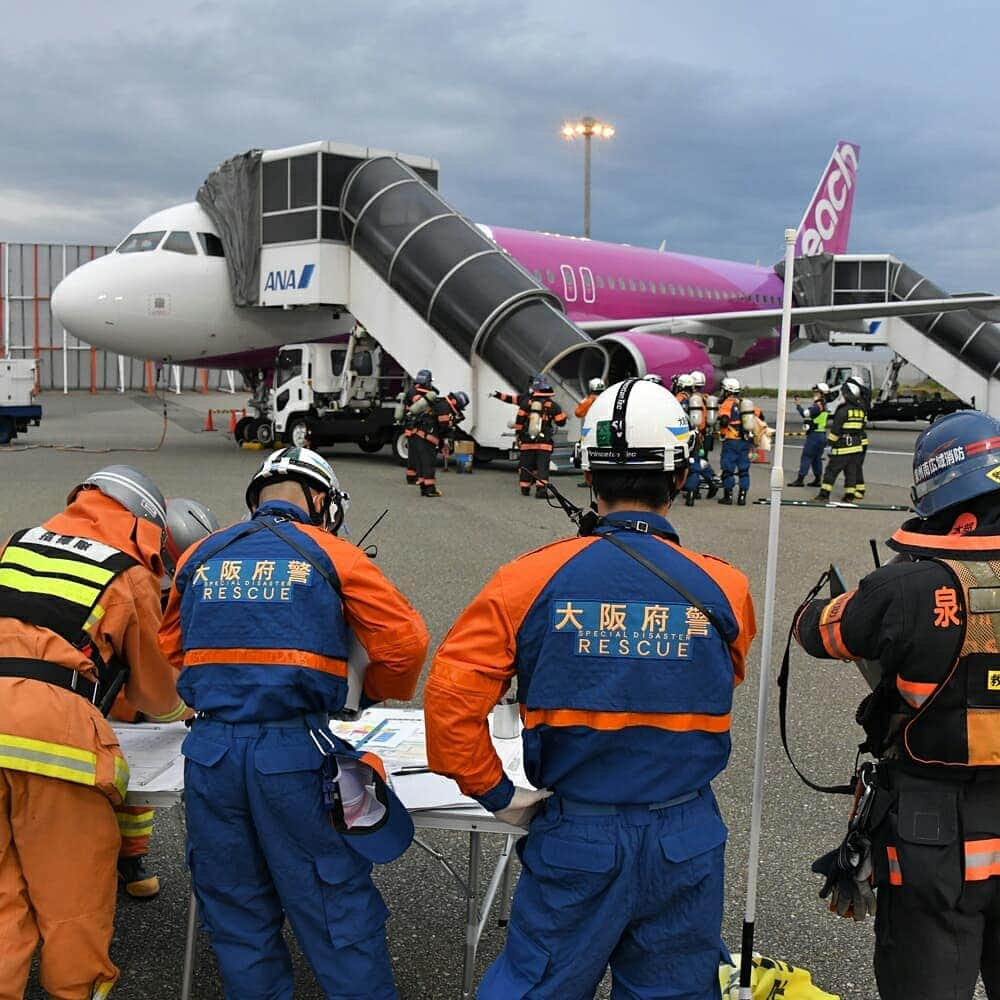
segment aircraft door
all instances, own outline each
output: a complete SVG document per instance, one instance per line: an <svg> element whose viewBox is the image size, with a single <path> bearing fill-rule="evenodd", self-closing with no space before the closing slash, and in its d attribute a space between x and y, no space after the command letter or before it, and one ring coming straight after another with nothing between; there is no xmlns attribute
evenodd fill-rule
<svg viewBox="0 0 1000 1000"><path fill-rule="evenodd" d="M594 278L591 269L585 266L580 266L580 273L583 303L592 304L596 301L596 294Z"/></svg>

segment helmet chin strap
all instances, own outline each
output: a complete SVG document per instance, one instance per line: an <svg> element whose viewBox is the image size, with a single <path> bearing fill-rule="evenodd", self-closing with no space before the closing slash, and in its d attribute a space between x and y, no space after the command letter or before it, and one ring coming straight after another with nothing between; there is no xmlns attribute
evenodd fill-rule
<svg viewBox="0 0 1000 1000"><path fill-rule="evenodd" d="M329 528L330 524L329 511L330 502L332 498L328 491L325 502L318 510L313 501L311 489L304 483L299 484L303 492L310 521L313 525L318 527Z"/></svg>

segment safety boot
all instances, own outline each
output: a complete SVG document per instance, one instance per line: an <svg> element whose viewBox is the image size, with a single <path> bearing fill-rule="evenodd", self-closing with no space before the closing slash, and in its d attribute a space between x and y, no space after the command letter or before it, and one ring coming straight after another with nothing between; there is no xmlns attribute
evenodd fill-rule
<svg viewBox="0 0 1000 1000"><path fill-rule="evenodd" d="M732 490L728 489L723 491L723 496L719 498L717 502L724 505L733 505Z"/></svg>
<svg viewBox="0 0 1000 1000"><path fill-rule="evenodd" d="M435 484L421 484L421 495L424 497L439 497L443 495L437 488Z"/></svg>
<svg viewBox="0 0 1000 1000"><path fill-rule="evenodd" d="M521 495L526 497L530 496L531 492L531 486L521 486Z"/></svg>
<svg viewBox="0 0 1000 1000"><path fill-rule="evenodd" d="M418 476L414 473L406 473L406 483L409 485L417 485L418 481Z"/></svg>
<svg viewBox="0 0 1000 1000"><path fill-rule="evenodd" d="M812 498L814 501L825 502L823 503L829 502L831 498L831 494L822 490Z"/></svg>
<svg viewBox="0 0 1000 1000"><path fill-rule="evenodd" d="M810 482L805 485L811 488L818 488L822 486L822 480L817 478ZM794 483L790 485L802 485L801 483L797 484Z"/></svg>
<svg viewBox="0 0 1000 1000"><path fill-rule="evenodd" d="M154 898L160 891L160 883L157 876L146 871L144 866L145 856L140 856L119 858L117 864L118 880L122 882L126 893L133 898L144 901Z"/></svg>
<svg viewBox="0 0 1000 1000"><path fill-rule="evenodd" d="M694 507L697 494L694 492L686 492L685 505L688 507Z"/></svg>
<svg viewBox="0 0 1000 1000"><path fill-rule="evenodd" d="M739 489L737 500L737 505L742 506L746 506L747 498L747 490L743 489Z"/></svg>
<svg viewBox="0 0 1000 1000"><path fill-rule="evenodd" d="M803 487L806 485L802 477L798 477L787 484L790 487Z"/></svg>
<svg viewBox="0 0 1000 1000"><path fill-rule="evenodd" d="M839 502L844 503L848 503L853 504L857 502L857 498L853 494L845 493L841 498Z"/></svg>
<svg viewBox="0 0 1000 1000"><path fill-rule="evenodd" d="M535 497L538 499L547 499L548 495L547 487L541 485L537 485L535 489Z"/></svg>
<svg viewBox="0 0 1000 1000"><path fill-rule="evenodd" d="M706 490L706 498L711 499L715 497L722 485L721 479L717 476L713 477Z"/></svg>

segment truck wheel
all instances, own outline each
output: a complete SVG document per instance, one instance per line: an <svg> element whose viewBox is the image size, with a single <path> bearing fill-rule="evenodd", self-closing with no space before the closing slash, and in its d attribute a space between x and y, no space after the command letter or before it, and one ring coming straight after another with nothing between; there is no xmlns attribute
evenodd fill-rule
<svg viewBox="0 0 1000 1000"><path fill-rule="evenodd" d="M234 432L234 440L238 446L247 441L251 440L250 435L250 430L255 418L249 417L243 417L237 423Z"/></svg>
<svg viewBox="0 0 1000 1000"><path fill-rule="evenodd" d="M310 433L308 424L305 418L295 418L289 424L286 429L285 436L285 440L294 447L301 448L309 447Z"/></svg>
<svg viewBox="0 0 1000 1000"><path fill-rule="evenodd" d="M15 423L11 418L5 417L0 417L0 445L6 445L12 440L15 435Z"/></svg>
<svg viewBox="0 0 1000 1000"><path fill-rule="evenodd" d="M270 421L262 420L257 423L255 430L256 441L266 446L273 444L275 435L273 425Z"/></svg>
<svg viewBox="0 0 1000 1000"><path fill-rule="evenodd" d="M408 448L409 440L401 427L397 431L393 439L392 447L393 453L398 463L404 466L408 465Z"/></svg>
<svg viewBox="0 0 1000 1000"><path fill-rule="evenodd" d="M385 443L384 438L380 435L364 434L357 442L358 446L364 453L373 454L381 450Z"/></svg>

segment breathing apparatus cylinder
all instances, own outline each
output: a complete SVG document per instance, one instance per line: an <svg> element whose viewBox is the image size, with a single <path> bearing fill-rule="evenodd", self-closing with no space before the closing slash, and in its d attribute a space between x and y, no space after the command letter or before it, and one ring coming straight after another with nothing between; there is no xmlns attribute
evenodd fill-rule
<svg viewBox="0 0 1000 1000"><path fill-rule="evenodd" d="M706 429L713 429L717 425L719 401L715 395L709 394L704 397L704 401L706 417Z"/></svg>
<svg viewBox="0 0 1000 1000"><path fill-rule="evenodd" d="M428 412L432 403L437 399L437 393L432 391L428 391L416 399L409 407L409 414L414 417L422 415Z"/></svg>
<svg viewBox="0 0 1000 1000"><path fill-rule="evenodd" d="M693 430L700 430L706 413L706 403L705 398L702 394L695 392L689 397L688 404L688 414L689 424Z"/></svg>
<svg viewBox="0 0 1000 1000"><path fill-rule="evenodd" d="M541 401L534 400L530 403L529 412L529 417L527 425L527 431L529 438L533 439L539 437L542 432L542 413L543 405Z"/></svg>
<svg viewBox="0 0 1000 1000"><path fill-rule="evenodd" d="M752 435L755 430L756 421L755 408L755 404L751 399L741 398L739 404L740 423L742 431L748 435Z"/></svg>
<svg viewBox="0 0 1000 1000"><path fill-rule="evenodd" d="M403 392L399 392L395 398L395 405L393 411L394 422L399 423L403 420L405 413L405 396Z"/></svg>

